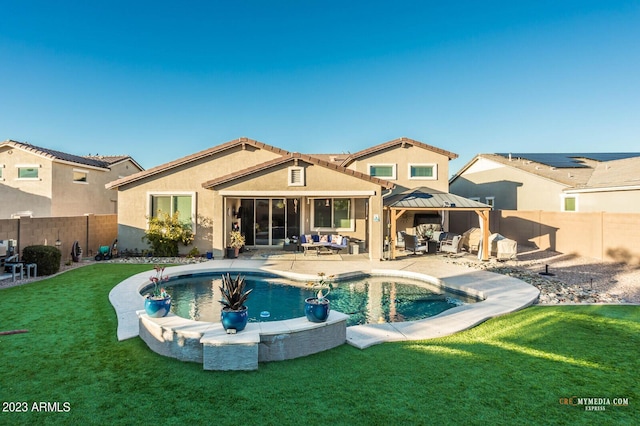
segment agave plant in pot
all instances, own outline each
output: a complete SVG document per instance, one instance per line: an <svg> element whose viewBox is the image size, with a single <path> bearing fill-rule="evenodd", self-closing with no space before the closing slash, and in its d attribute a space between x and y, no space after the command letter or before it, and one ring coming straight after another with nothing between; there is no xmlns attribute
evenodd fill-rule
<svg viewBox="0 0 640 426"><path fill-rule="evenodd" d="M245 290L246 285L245 278L238 274L236 278L231 278L230 274L222 275L222 285L219 287L223 298L219 301L223 306L221 313L221 321L224 328L229 335L243 330L246 326L248 319L248 309L244 304L253 289Z"/></svg>
<svg viewBox="0 0 640 426"><path fill-rule="evenodd" d="M145 310L150 317L158 318L166 316L169 312L171 307L171 298L163 287L161 287L161 284L168 281L169 277L164 275L164 271L165 267L161 267L157 264L154 268L156 275L149 278L149 280L153 283L154 287L152 293L146 296L144 304Z"/></svg>
<svg viewBox="0 0 640 426"><path fill-rule="evenodd" d="M324 272L318 273L319 279L308 283L309 286L319 289L315 297L312 297L305 299L305 315L309 321L318 323L326 321L330 312L330 301L326 297L332 289L333 287L332 281L334 277L333 275L327 277Z"/></svg>

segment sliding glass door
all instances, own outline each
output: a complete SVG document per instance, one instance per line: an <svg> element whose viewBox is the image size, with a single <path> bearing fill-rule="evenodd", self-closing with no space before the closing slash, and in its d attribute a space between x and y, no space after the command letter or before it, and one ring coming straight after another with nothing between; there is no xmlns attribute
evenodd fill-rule
<svg viewBox="0 0 640 426"><path fill-rule="evenodd" d="M300 227L300 222L299 199L271 198L261 198L257 199L241 199L242 210L241 217L241 231L245 234L246 240L246 245L259 247L278 246L283 244L285 238L290 238L295 235L299 235Z"/></svg>

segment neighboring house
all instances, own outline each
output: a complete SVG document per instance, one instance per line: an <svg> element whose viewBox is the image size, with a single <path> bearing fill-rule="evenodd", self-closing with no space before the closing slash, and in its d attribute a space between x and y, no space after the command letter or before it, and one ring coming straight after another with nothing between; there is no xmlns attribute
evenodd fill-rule
<svg viewBox="0 0 640 426"><path fill-rule="evenodd" d="M22 216L35 217L53 217L74 216L86 214L113 214L117 212L117 194L105 189L105 184L116 179L141 171L142 167L129 156L78 156L11 140L0 142L0 218L9 218Z"/></svg>
<svg viewBox="0 0 640 426"><path fill-rule="evenodd" d="M119 247L133 250L147 247L141 240L147 225L147 217L155 216L160 210L170 213L178 211L181 218L192 225L195 232L194 246L201 252L213 251L215 257L222 257L229 233L235 223L246 236L246 245L252 247L281 247L286 239L303 234L341 234L365 245L372 259L382 258L384 236L390 231L385 217L385 197L412 187L427 187L436 192L447 192L448 161L458 155L406 138L401 138L352 154L303 154L290 152L247 138L240 138L188 156L112 182L106 186L119 191Z"/></svg>
<svg viewBox="0 0 640 426"><path fill-rule="evenodd" d="M449 184L451 193L489 204L495 209L511 210L573 211L588 212L600 211L625 213L632 212L640 212L640 153L512 153L510 154L479 154L450 179Z"/></svg>

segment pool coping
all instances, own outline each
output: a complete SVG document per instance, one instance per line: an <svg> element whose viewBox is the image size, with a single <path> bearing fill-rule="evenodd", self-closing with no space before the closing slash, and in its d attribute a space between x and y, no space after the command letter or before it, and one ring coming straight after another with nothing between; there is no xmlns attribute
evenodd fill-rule
<svg viewBox="0 0 640 426"><path fill-rule="evenodd" d="M269 273L296 280L314 280L320 271L342 278L370 275L374 276L383 275L410 278L424 281L430 284L479 297L482 301L453 308L424 320L392 323L359 325L347 327L347 343L361 349L385 342L421 340L445 336L468 329L491 318L519 310L531 305L538 299L539 290L533 286L513 277L444 262L440 259L424 256L420 258L389 262L375 261L285 261L224 259L192 264L167 267L164 273L173 276L189 273L214 273L232 271ZM144 300L139 291L148 285L149 278L153 273L151 264L149 270L129 277L114 287L109 294L109 299L116 313L118 321L117 335L119 341L139 336L139 323L138 312L144 309Z"/></svg>

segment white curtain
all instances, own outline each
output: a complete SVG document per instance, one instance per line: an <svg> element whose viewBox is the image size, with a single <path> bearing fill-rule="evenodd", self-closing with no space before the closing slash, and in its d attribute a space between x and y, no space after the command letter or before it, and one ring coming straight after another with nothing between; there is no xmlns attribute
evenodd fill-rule
<svg viewBox="0 0 640 426"><path fill-rule="evenodd" d="M482 261L483 255L483 246L484 246L483 242L484 234L484 222L483 217L482 215L478 215L479 220L480 232L480 237L478 247L478 259Z"/></svg>

